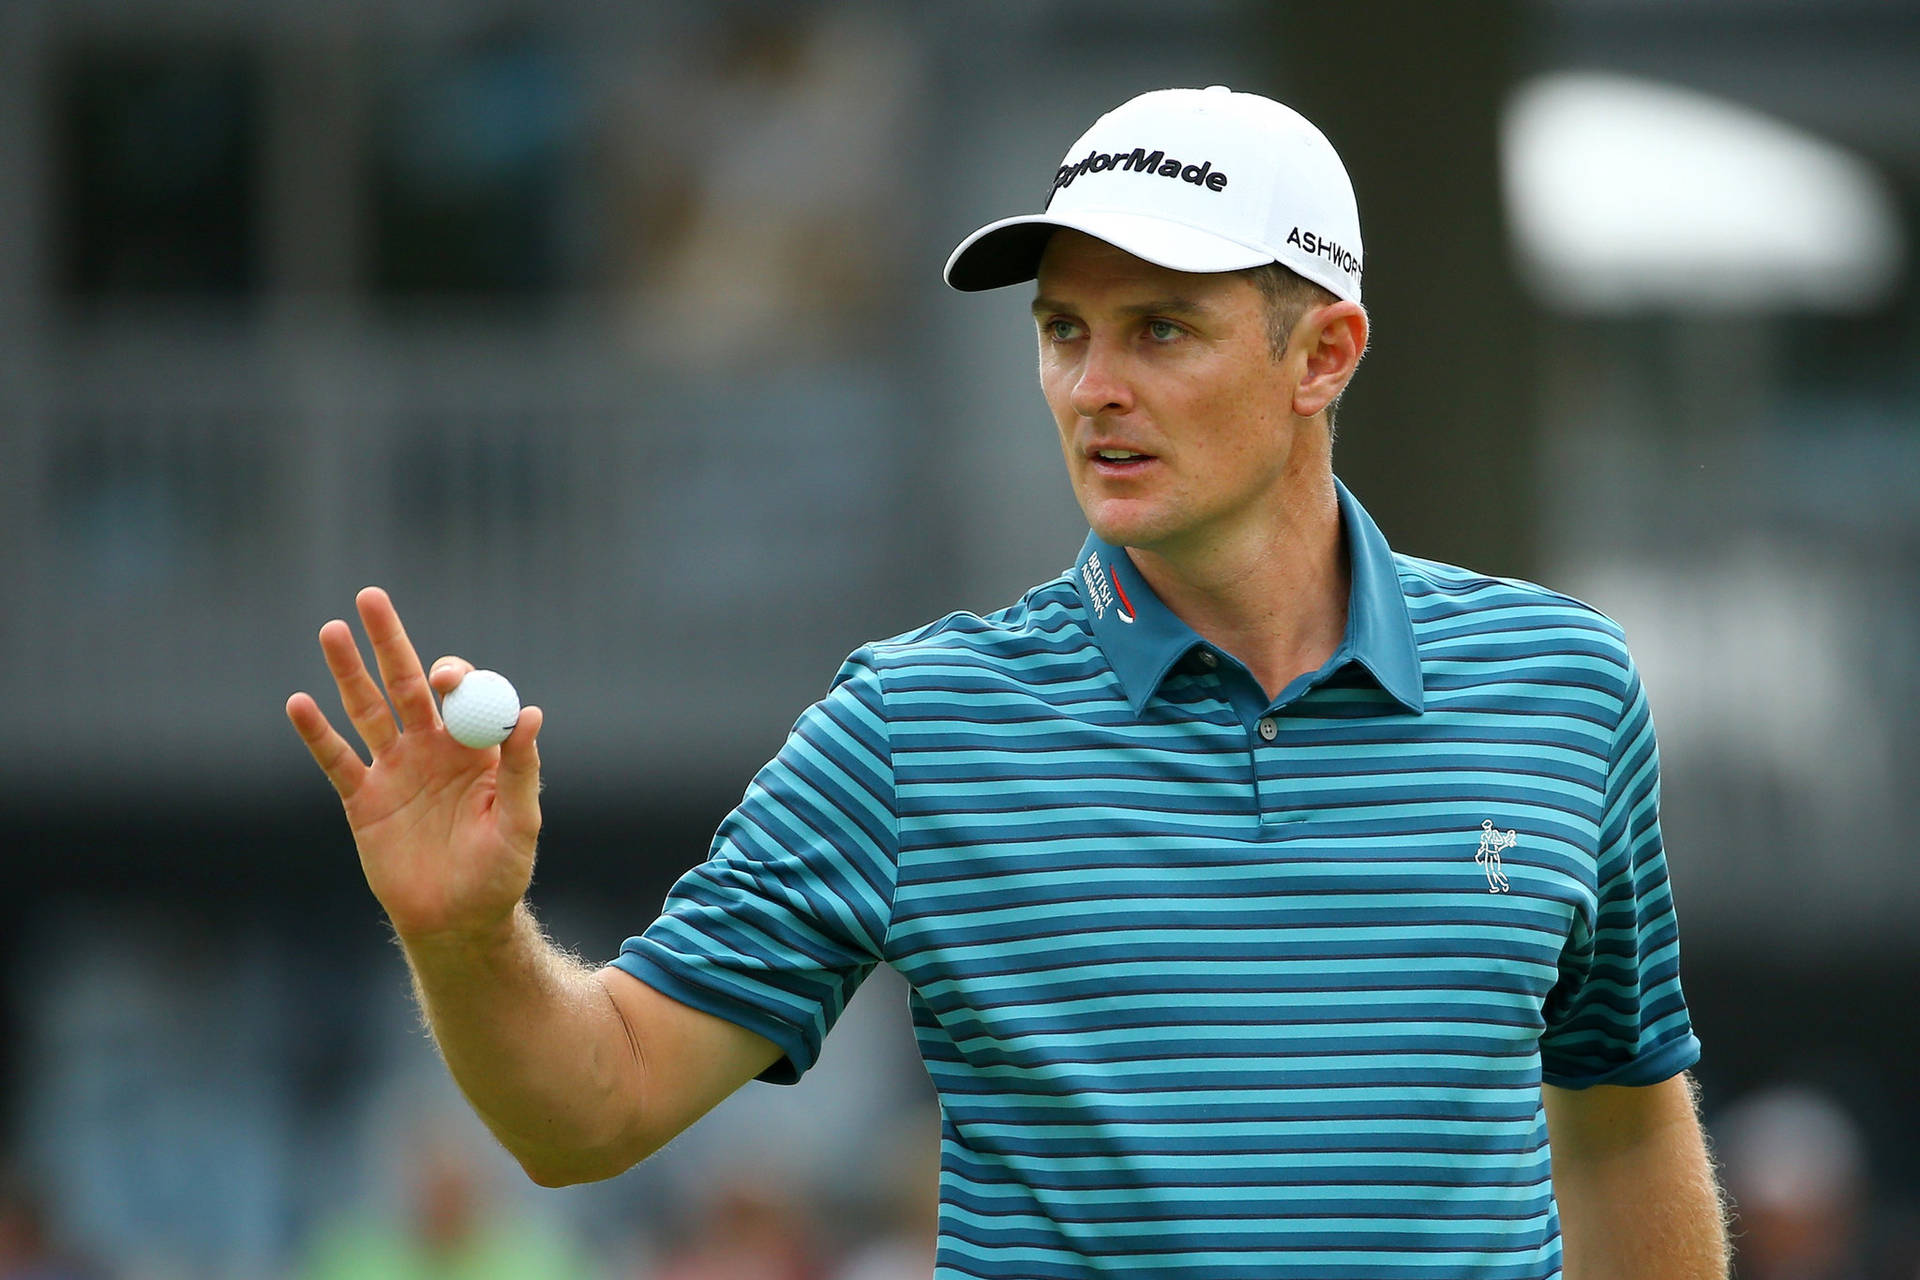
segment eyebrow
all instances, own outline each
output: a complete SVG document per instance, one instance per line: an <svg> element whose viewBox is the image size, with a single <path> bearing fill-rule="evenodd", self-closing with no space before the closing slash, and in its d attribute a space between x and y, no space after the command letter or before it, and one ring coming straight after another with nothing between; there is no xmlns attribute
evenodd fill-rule
<svg viewBox="0 0 1920 1280"><path fill-rule="evenodd" d="M1182 296L1171 296L1117 308L1121 315L1136 318L1151 315L1173 315L1198 316L1206 314L1210 310L1203 303ZM1067 303L1044 296L1035 297L1031 309L1035 315L1057 312L1073 313L1074 308Z"/></svg>

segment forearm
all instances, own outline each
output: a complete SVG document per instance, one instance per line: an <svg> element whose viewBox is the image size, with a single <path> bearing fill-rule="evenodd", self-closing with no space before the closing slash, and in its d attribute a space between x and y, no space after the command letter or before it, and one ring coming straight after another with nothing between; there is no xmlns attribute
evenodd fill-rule
<svg viewBox="0 0 1920 1280"><path fill-rule="evenodd" d="M423 1013L450 1071L476 1112L536 1182L551 1186L617 1175L642 1155L633 1138L638 1108L638 1061L627 1027L593 970L552 946L522 903L499 934L487 939L402 939Z"/></svg>
<svg viewBox="0 0 1920 1280"><path fill-rule="evenodd" d="M1687 1080L1677 1079L1679 1098L1654 1125L1620 1125L1582 1132L1563 1122L1554 1135L1553 1180L1561 1213L1566 1280L1726 1280L1729 1262L1723 1207Z"/></svg>

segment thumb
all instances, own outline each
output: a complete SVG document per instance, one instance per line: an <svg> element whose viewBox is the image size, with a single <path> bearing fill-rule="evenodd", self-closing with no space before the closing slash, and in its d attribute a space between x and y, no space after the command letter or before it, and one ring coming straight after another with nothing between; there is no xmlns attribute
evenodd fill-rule
<svg viewBox="0 0 1920 1280"><path fill-rule="evenodd" d="M541 821L539 801L540 767L536 738L543 723L543 713L537 705L522 708L511 735L502 743L496 784L503 815L517 834L523 834L530 840L537 834Z"/></svg>

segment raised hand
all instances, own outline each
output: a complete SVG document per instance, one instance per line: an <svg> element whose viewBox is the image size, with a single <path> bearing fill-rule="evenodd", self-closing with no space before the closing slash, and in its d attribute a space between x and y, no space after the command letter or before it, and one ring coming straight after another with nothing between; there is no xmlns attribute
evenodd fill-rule
<svg viewBox="0 0 1920 1280"><path fill-rule="evenodd" d="M512 733L501 746L471 750L453 740L441 723L432 693L450 690L472 667L458 658L443 658L435 663L431 685L385 591L368 586L355 599L387 694L373 681L347 623L332 619L319 630L319 642L348 718L372 757L369 765L335 729L310 695L296 692L285 705L289 719L342 800L366 879L404 941L454 940L505 928L531 880L540 817L537 736L543 717L538 707L523 707Z"/></svg>

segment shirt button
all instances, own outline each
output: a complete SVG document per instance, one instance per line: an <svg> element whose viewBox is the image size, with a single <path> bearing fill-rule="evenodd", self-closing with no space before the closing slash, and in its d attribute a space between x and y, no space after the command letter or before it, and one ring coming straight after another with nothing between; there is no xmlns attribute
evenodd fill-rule
<svg viewBox="0 0 1920 1280"><path fill-rule="evenodd" d="M1277 726L1272 716L1260 718L1257 725L1258 733L1263 740L1270 742L1277 737Z"/></svg>
<svg viewBox="0 0 1920 1280"><path fill-rule="evenodd" d="M1210 650L1201 650L1199 654L1199 660L1204 667L1211 669L1217 667L1218 663L1218 657Z"/></svg>

